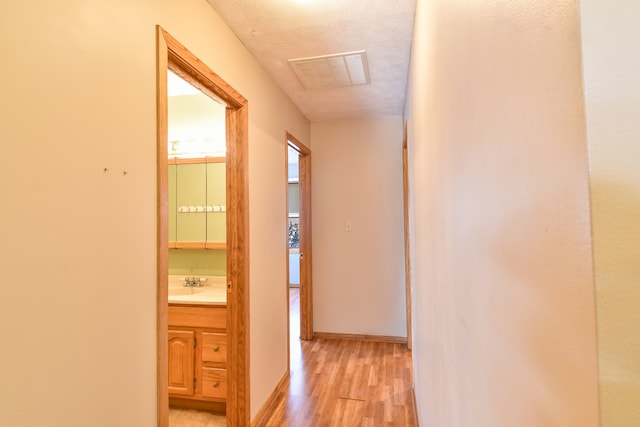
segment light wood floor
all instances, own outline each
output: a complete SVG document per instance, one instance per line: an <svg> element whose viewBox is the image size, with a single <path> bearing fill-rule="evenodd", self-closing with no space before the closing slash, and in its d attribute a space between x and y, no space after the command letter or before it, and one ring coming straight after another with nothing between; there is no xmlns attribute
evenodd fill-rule
<svg viewBox="0 0 640 427"><path fill-rule="evenodd" d="M287 426L291 427L340 426L348 427L363 426L389 426L408 427L417 426L413 404L411 354L403 344L317 339L302 343L292 331L291 338L291 376L288 388L278 396L274 410L259 426ZM292 330L297 322L297 289L290 289Z"/></svg>
<svg viewBox="0 0 640 427"><path fill-rule="evenodd" d="M257 427L375 427L384 426L413 427L417 425L413 404L411 354L403 344L317 339L306 341L299 341L299 289L290 287L290 319L291 375L288 387L278 395L272 412ZM225 424L212 424L218 421L208 414L204 413L177 411L172 409L170 427L211 427Z"/></svg>

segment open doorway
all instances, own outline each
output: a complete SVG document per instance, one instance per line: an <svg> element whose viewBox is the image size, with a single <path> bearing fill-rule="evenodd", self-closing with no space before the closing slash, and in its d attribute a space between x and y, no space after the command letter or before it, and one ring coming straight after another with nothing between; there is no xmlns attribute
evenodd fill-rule
<svg viewBox="0 0 640 427"><path fill-rule="evenodd" d="M168 69L168 182L169 253L168 260L168 329L169 427L197 427L207 425L226 426L226 397L227 333L225 317L226 303L226 174L225 102L216 97L204 93L177 74Z"/></svg>
<svg viewBox="0 0 640 427"><path fill-rule="evenodd" d="M172 394L189 394L190 401L195 402L194 393L207 397L213 394L226 404L226 426L249 426L249 385L248 330L249 326L248 205L247 157L248 149L247 131L248 125L248 101L237 92L162 28L157 27L157 193L158 197L157 260L157 369L158 427L167 427L169 422L169 319L171 315L168 298L168 285L170 234L169 150L171 145L168 138L168 69L206 95L224 103L225 151L224 161L212 158L191 169L204 170L205 188L208 184L205 177L216 175L225 181L224 199L210 204L186 205L186 214L204 218L207 224L207 216L213 216L212 220L220 220L224 202L225 227L213 227L207 231L224 230L226 236L205 234L204 243L193 238L177 239L172 245L184 248L195 243L199 249L225 250L226 256L226 275L222 290L226 295L226 307L222 310L213 310L213 314L181 317L189 321L190 329L180 324L182 331L173 334L175 346L170 350L175 352L171 369L182 369L172 380ZM197 342L201 343L201 351L197 352ZM205 358L211 365L202 364ZM193 373L196 382L190 381ZM203 389L204 383L211 387ZM201 381L198 387L198 375Z"/></svg>
<svg viewBox="0 0 640 427"><path fill-rule="evenodd" d="M295 345L300 336L300 228L299 201L300 197L299 168L299 152L290 146L287 146L287 171L288 215L287 219L288 225L288 252L289 267L288 271L289 307L289 318L290 356L293 358L299 357L299 346Z"/></svg>
<svg viewBox="0 0 640 427"><path fill-rule="evenodd" d="M287 203L288 245L287 259L289 268L287 285L289 298L290 350L291 358L295 357L295 351L300 347L294 345L298 339L303 340L309 340L313 338L312 283L311 192L311 151L291 134L287 133L287 186L288 198Z"/></svg>

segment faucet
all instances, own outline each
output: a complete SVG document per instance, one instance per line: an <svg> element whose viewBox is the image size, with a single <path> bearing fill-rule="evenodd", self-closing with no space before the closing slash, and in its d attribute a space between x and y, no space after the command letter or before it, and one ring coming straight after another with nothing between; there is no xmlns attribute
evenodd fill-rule
<svg viewBox="0 0 640 427"><path fill-rule="evenodd" d="M197 281L195 277L185 277L183 286L193 287L194 286L199 286L200 282Z"/></svg>
<svg viewBox="0 0 640 427"><path fill-rule="evenodd" d="M181 286L194 287L198 288L202 286L202 282L208 279L201 277L186 277L185 276L183 285Z"/></svg>

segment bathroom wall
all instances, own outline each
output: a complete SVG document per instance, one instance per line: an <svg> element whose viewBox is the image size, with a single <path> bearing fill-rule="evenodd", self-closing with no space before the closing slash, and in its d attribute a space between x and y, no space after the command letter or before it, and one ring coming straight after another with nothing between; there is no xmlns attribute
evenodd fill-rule
<svg viewBox="0 0 640 427"><path fill-rule="evenodd" d="M508 1L486 0L467 2L444 0L418 0L406 113L409 125L413 284L413 354L416 398L421 425L456 427L514 427L569 426L594 427L599 425L595 303L592 264L588 166L583 99L578 2L547 0Z"/></svg>
<svg viewBox="0 0 640 427"><path fill-rule="evenodd" d="M206 276L226 276L226 250L185 249L169 249L169 275Z"/></svg>
<svg viewBox="0 0 640 427"><path fill-rule="evenodd" d="M286 266L284 161L286 151L285 134L287 130L309 146L309 124L204 0L141 0L28 2L9 0L0 3L0 30L6 62L0 81L0 130L3 140L3 166L0 170L0 192L4 205L15 208L0 210L2 293L0 300L0 335L5 343L0 370L3 425L66 427L156 426L156 24L163 27L249 100L250 264L251 414L255 415L287 369Z"/></svg>
<svg viewBox="0 0 640 427"><path fill-rule="evenodd" d="M213 153L206 153L210 156L224 156L226 141L225 132L225 107L202 93L173 96L169 93L168 102L168 125L169 157L173 157L172 148L174 144L179 151L181 146L206 142L206 146Z"/></svg>

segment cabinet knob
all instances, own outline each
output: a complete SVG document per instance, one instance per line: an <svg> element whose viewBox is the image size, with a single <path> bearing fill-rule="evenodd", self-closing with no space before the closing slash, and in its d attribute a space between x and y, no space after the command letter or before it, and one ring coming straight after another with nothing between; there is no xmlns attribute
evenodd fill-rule
<svg viewBox="0 0 640 427"><path fill-rule="evenodd" d="M214 352L218 352L220 348L219 346L215 346L213 349Z"/></svg>
<svg viewBox="0 0 640 427"><path fill-rule="evenodd" d="M219 382L215 382L213 385L214 389L215 388L219 387L220 383Z"/></svg>

